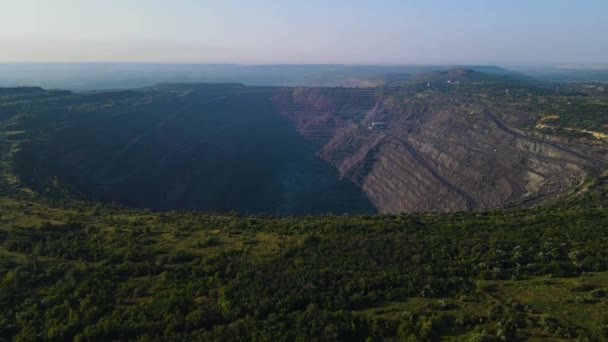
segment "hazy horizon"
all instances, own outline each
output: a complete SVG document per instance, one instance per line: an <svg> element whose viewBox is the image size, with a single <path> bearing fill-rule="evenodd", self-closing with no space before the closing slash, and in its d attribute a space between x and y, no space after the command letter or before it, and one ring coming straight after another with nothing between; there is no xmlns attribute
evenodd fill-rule
<svg viewBox="0 0 608 342"><path fill-rule="evenodd" d="M212 62L156 62L152 61L148 62L138 62L134 61L130 62L116 61L0 61L0 65L70 65L74 66L81 65L136 66L136 65L149 66L157 65L162 66L279 66L318 66L316 67L329 66L364 67L371 67L375 66L386 67L458 67L481 66L494 66L508 69L517 70L520 68L543 68L566 69L584 69L591 70L596 69L601 70L608 69L608 63L502 63L423 63L425 62L417 63L303 63L277 62L244 63Z"/></svg>
<svg viewBox="0 0 608 342"><path fill-rule="evenodd" d="M219 2L186 0L175 3L157 0L97 1L58 0L51 2L31 0L5 1L0 19L0 40L4 43L0 55L0 63L100 63L193 64L299 65L303 64L378 65L445 65L556 66L605 66L608 52L608 22L603 19L608 10L608 3L596 0L580 2L540 0L532 3L520 0L497 3L478 0L407 2L392 0L371 2L362 0L325 2L318 0L303 2L287 1L268 3L241 0Z"/></svg>

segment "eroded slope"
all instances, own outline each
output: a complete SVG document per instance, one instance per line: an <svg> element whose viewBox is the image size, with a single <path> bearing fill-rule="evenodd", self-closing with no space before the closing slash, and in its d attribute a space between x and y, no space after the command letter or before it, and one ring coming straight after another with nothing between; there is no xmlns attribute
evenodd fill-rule
<svg viewBox="0 0 608 342"><path fill-rule="evenodd" d="M260 212L281 215L335 213L370 213L375 211L363 192L348 180L340 180L338 172L315 155L316 150L310 143L295 132L289 122L275 113L270 102L267 89L233 86L218 86L160 87L150 92L166 94L163 98L111 115L102 115L96 110L87 119L68 123L64 127L45 133L44 138L23 143L15 159L16 169L24 182L40 192L56 192L67 187L70 192L80 194L87 198L131 206L167 210L180 209L222 212L256 213Z"/></svg>
<svg viewBox="0 0 608 342"><path fill-rule="evenodd" d="M601 151L585 145L570 145L533 136L513 126L528 114L511 117L509 113L465 93L437 90L425 82L406 87L364 89L346 88L280 88L248 87L237 84L213 85L160 85L146 90L84 94L35 94L26 100L13 97L3 108L2 135L16 140L3 140L15 153L12 161L16 175L26 185L40 192L81 194L90 199L158 209L190 209L212 211L262 212L280 214L334 213L456 211L534 203L577 188L589 172L607 168Z"/></svg>
<svg viewBox="0 0 608 342"><path fill-rule="evenodd" d="M585 169L605 165L604 161L587 157L564 146L530 137L504 123L498 116L479 103L460 97L452 97L429 93L404 94L394 90L374 91L363 89L347 92L336 90L297 89L275 95L275 103L281 112L295 122L300 132L318 144L320 156L339 170L342 177L352 180L365 191L372 202L381 212L452 211L488 208L531 201L559 193L579 184L585 176Z"/></svg>

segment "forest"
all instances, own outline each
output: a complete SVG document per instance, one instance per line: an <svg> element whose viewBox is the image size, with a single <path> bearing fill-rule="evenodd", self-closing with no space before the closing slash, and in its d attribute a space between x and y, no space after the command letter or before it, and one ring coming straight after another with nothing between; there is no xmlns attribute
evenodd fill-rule
<svg viewBox="0 0 608 342"><path fill-rule="evenodd" d="M605 174L589 184L586 192L529 209L508 209L469 213L288 217L225 215L184 212L155 212L87 202L3 198L0 202L0 337L5 340L72 340L205 340L293 340L395 340L432 341L442 339L484 341L543 339L573 339L595 341L608 338L608 211L608 179Z"/></svg>

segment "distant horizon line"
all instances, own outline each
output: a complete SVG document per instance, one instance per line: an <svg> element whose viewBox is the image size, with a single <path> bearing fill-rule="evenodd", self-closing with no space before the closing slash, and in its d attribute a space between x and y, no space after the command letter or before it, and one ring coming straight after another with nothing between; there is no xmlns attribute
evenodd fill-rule
<svg viewBox="0 0 608 342"><path fill-rule="evenodd" d="M250 63L208 62L156 62L146 61L142 62L124 61L0 61L0 65L158 65L177 66L181 65L188 66L202 65L213 66L267 66L271 67L290 66L313 66L320 67L324 66L383 67L410 67L415 66L434 67L482 66L491 67L501 67L505 68L514 67L551 68L562 69L594 69L601 70L608 69L608 63L505 63L404 63L290 63L286 62Z"/></svg>

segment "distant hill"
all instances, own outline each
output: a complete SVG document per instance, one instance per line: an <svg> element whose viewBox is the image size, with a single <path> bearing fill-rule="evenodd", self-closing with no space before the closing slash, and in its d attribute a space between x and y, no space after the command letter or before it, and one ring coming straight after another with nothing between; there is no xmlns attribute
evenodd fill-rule
<svg viewBox="0 0 608 342"><path fill-rule="evenodd" d="M450 69L469 69L474 71L479 72L490 74L498 74L518 76L524 76L522 73L497 66L489 65L455 65L447 67Z"/></svg>
<svg viewBox="0 0 608 342"><path fill-rule="evenodd" d="M44 91L45 90L40 87L9 87L5 88L0 88L0 95L13 95L26 94L39 93L43 93Z"/></svg>
<svg viewBox="0 0 608 342"><path fill-rule="evenodd" d="M393 86L397 86L404 82L430 82L434 83L439 82L443 83L453 81L457 83L464 82L474 82L521 81L531 81L531 77L497 67L487 66L489 67L456 67L444 69L418 70L412 73L398 72L393 72L380 75L370 78L375 80L377 85Z"/></svg>
<svg viewBox="0 0 608 342"><path fill-rule="evenodd" d="M386 77L397 76L402 79L407 75L417 75L432 72L443 71L455 68L464 68L489 74L501 75L522 76L521 74L496 66L453 66L387 65L246 65L224 64L110 64L105 63L49 64L0 64L0 86L16 86L32 84L40 85L46 88L65 89L76 91L84 91L104 89L115 89L138 88L160 83L240 83L259 86L316 86L372 87L381 84Z"/></svg>
<svg viewBox="0 0 608 342"><path fill-rule="evenodd" d="M497 70L493 68L484 68L487 70L491 70L495 72L480 71L470 68L458 67L460 68L453 68L445 70L432 71L415 75L412 79L423 81L447 81L451 80L464 81L490 81L511 79L518 78L526 78L524 76L513 73L504 73L496 72Z"/></svg>

